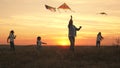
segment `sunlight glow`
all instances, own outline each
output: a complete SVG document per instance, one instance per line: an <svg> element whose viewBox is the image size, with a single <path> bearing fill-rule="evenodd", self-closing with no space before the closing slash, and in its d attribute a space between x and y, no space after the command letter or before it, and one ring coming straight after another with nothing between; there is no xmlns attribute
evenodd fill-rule
<svg viewBox="0 0 120 68"><path fill-rule="evenodd" d="M59 45L64 46L68 46L69 45L69 41L65 39L61 40L58 42Z"/></svg>

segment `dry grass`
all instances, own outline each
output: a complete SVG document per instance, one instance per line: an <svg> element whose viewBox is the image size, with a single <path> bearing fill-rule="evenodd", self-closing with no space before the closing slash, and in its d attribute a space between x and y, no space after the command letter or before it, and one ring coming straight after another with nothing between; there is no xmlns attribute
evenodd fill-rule
<svg viewBox="0 0 120 68"><path fill-rule="evenodd" d="M16 51L11 51L9 50L9 46L0 46L0 68L120 68L120 48L110 47L103 47L99 48L93 47L76 47L74 53L70 51L68 47L50 47L42 47L41 50L35 50L37 49L33 46L16 46Z"/></svg>

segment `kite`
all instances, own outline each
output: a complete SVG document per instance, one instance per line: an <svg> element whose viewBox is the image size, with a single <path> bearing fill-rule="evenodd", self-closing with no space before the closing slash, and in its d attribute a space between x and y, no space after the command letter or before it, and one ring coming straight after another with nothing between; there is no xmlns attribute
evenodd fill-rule
<svg viewBox="0 0 120 68"><path fill-rule="evenodd" d="M54 12L56 11L56 8L54 7L50 7L52 6L45 5L46 9L47 9Z"/></svg>
<svg viewBox="0 0 120 68"><path fill-rule="evenodd" d="M62 5L57 8L59 12L59 9L62 9L66 11L67 10L69 10L73 12L75 11L72 11L70 7L65 3L62 4ZM50 10L51 11L56 12L56 8L48 5L45 5L46 9Z"/></svg>
<svg viewBox="0 0 120 68"><path fill-rule="evenodd" d="M70 7L65 3L64 3L56 9L60 10L58 9L68 10L72 11Z"/></svg>
<svg viewBox="0 0 120 68"><path fill-rule="evenodd" d="M99 14L103 15L107 15L107 13L103 12L99 13Z"/></svg>

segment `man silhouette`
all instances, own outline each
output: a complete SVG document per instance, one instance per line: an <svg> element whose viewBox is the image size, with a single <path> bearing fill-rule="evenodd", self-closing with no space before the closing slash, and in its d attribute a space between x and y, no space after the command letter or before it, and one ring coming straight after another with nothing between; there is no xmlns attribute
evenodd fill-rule
<svg viewBox="0 0 120 68"><path fill-rule="evenodd" d="M81 25L79 28L75 28L77 27L73 25L72 15L69 21L68 28L68 35L70 43L70 50L73 51L74 51L75 41L75 39L77 31L79 31L82 27Z"/></svg>

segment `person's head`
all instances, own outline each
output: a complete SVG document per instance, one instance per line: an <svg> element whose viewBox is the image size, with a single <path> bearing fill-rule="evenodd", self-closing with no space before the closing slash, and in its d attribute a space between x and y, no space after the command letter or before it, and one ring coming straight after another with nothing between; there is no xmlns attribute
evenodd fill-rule
<svg viewBox="0 0 120 68"><path fill-rule="evenodd" d="M97 33L100 35L101 35L101 32Z"/></svg>
<svg viewBox="0 0 120 68"><path fill-rule="evenodd" d="M41 40L41 37L39 36L38 35L37 40Z"/></svg>
<svg viewBox="0 0 120 68"><path fill-rule="evenodd" d="M11 30L10 33L14 34L14 30Z"/></svg>

